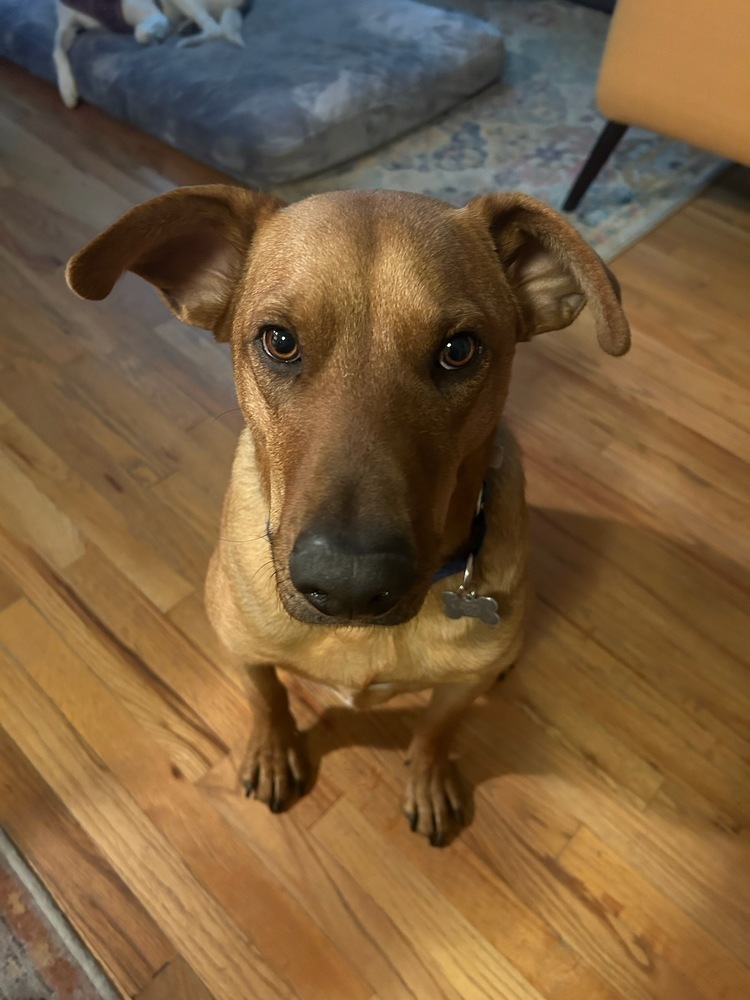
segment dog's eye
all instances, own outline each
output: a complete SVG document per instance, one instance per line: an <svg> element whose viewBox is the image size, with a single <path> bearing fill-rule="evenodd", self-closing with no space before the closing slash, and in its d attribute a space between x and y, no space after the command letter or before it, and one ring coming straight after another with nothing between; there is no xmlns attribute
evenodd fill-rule
<svg viewBox="0 0 750 1000"><path fill-rule="evenodd" d="M276 326L267 326L262 328L261 335L261 342L264 350L269 357L276 361L290 363L299 360L300 356L299 344L296 335L290 330L284 327Z"/></svg>
<svg viewBox="0 0 750 1000"><path fill-rule="evenodd" d="M447 370L455 370L463 368L470 364L478 354L480 346L477 340L471 333L456 333L447 340L441 349L438 359L440 366Z"/></svg>

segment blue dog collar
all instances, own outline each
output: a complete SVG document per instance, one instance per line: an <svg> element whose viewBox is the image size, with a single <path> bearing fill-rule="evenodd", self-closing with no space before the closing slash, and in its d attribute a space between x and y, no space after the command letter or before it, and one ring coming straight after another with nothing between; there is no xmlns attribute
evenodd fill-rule
<svg viewBox="0 0 750 1000"><path fill-rule="evenodd" d="M484 508L486 489L486 482L482 488L478 499L476 512L471 527L469 541L462 553L435 573L432 578L432 582L435 583L447 577L464 571L470 558L476 561L483 545L487 530L487 522Z"/></svg>

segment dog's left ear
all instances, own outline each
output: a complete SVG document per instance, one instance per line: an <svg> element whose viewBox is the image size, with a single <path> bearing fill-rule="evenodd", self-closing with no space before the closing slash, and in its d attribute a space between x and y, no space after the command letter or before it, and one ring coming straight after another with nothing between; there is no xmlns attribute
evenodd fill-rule
<svg viewBox="0 0 750 1000"><path fill-rule="evenodd" d="M587 302L594 312L598 342L605 352L617 356L626 353L630 345L629 325L620 304L620 288L616 279L596 253L572 226L550 207L527 195L511 193L481 196L470 202L464 210L489 231L501 264L518 302L522 325L518 340L527 340L538 334L566 327L573 321Z"/></svg>
<svg viewBox="0 0 750 1000"><path fill-rule="evenodd" d="M120 275L129 270L156 286L174 314L186 323L213 331L218 340L228 340L227 313L257 230L265 220L284 205L270 194L228 185L207 185L178 188L135 207L72 257L67 266L66 277L70 288L83 298L100 300L108 296Z"/></svg>

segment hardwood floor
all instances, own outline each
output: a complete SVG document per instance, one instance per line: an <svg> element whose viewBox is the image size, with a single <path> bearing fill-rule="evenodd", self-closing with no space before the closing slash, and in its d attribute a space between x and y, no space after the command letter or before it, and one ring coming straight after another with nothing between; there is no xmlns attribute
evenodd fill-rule
<svg viewBox="0 0 750 1000"><path fill-rule="evenodd" d="M129 206L177 183L209 181L216 174L88 108L66 113L52 88L2 65L0 88L0 820L124 994L142 1000L742 1000L750 996L750 741L748 461L750 457L750 172L736 169L615 261L634 335L632 354L615 361L597 350L589 320L520 348L509 410L526 455L539 603L526 649L513 674L473 709L461 739L461 769L474 790L474 820L453 846L438 852L410 833L399 809L412 700L362 715L332 707L307 688L295 687L294 708L320 770L316 787L291 813L277 817L238 794L235 773L250 727L241 681L223 660L203 615L201 590L239 425L226 349L169 318L148 287L129 277L103 305L78 302L63 285L67 257Z"/></svg>

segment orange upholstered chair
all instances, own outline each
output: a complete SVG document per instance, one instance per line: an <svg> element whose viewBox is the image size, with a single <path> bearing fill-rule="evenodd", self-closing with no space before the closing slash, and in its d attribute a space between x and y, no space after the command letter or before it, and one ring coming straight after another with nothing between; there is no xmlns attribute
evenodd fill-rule
<svg viewBox="0 0 750 1000"><path fill-rule="evenodd" d="M598 108L609 120L564 203L566 211L575 208L629 126L642 127L700 147L745 164L750 164L750 0L617 0L600 69L596 93Z"/></svg>

